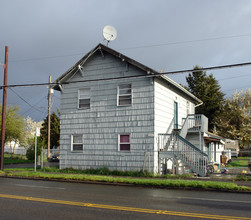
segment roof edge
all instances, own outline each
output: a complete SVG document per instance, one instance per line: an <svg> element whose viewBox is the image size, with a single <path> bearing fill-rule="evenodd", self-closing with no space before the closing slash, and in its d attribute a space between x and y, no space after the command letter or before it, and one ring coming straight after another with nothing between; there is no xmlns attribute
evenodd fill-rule
<svg viewBox="0 0 251 220"><path fill-rule="evenodd" d="M180 90L194 100L199 103L202 104L203 102L198 98L188 91L182 86L177 83L165 75L159 75L161 74L157 71L144 65L133 59L128 57L117 51L100 43L90 51L82 58L70 68L63 74L54 81L55 86L54 84L53 88L56 90L60 90L60 88L59 84L68 76L76 70L81 63L85 63L88 59L90 57L98 50L101 49L127 62L132 65L137 67L142 70L146 72L147 74L151 75L155 74L159 76L152 76L155 77L160 77L162 78Z"/></svg>
<svg viewBox="0 0 251 220"><path fill-rule="evenodd" d="M198 98L191 93L182 86L174 81L174 80L171 79L165 75L160 76L167 81L181 90L193 99L199 103L203 103L203 101Z"/></svg>

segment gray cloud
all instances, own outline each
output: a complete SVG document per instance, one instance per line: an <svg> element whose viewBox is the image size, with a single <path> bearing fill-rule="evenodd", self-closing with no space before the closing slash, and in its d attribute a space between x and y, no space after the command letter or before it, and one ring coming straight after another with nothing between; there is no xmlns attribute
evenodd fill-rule
<svg viewBox="0 0 251 220"><path fill-rule="evenodd" d="M160 70L178 70L192 68L197 64L204 67L251 61L251 36L247 36L228 38L221 38L225 36L235 36L251 34L250 22L251 18L251 2L247 0L238 1L232 0L212 1L190 0L192 1L138 0L117 1L113 0L87 0L83 1L79 0L46 0L42 1L34 0L2 0L0 11L0 61L4 63L4 46L8 45L10 49L9 60L9 84L36 83L47 82L50 73L53 80L57 78L85 54L99 43L103 41L102 32L103 27L108 24L115 26L118 32L117 39L109 45L114 48L148 66ZM8 104L15 104L20 105L23 114L28 115L37 120L42 120L46 115L47 98L47 87L33 87L31 88L15 88L16 92L44 113L31 108L11 91L8 92ZM248 75L251 67L245 67L212 72L217 79L226 78L219 81L223 90L229 97L237 89L247 89L250 85L251 75ZM185 83L185 74L170 77L180 83ZM221 37L217 39L186 43L168 44L174 42L181 42ZM58 102L59 93L54 95L54 108L59 107ZM142 46L159 45L163 46L157 46L138 48ZM240 75L233 80L228 78ZM0 76L0 84L3 80ZM2 68L0 73L4 73Z"/></svg>

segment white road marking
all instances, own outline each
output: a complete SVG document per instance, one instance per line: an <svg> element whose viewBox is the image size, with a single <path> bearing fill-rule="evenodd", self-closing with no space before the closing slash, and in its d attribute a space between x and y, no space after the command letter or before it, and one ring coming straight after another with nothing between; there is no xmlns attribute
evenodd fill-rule
<svg viewBox="0 0 251 220"><path fill-rule="evenodd" d="M224 202L239 203L251 203L251 201L245 201L231 200L214 199L200 198L198 198L194 197L196 198L190 197L176 197L179 199L186 199L201 200L209 201Z"/></svg>
<svg viewBox="0 0 251 220"><path fill-rule="evenodd" d="M41 188L50 189L54 189L65 190L66 188L52 187L41 186L35 185L31 185L19 184L15 184L13 185L25 187L36 188Z"/></svg>

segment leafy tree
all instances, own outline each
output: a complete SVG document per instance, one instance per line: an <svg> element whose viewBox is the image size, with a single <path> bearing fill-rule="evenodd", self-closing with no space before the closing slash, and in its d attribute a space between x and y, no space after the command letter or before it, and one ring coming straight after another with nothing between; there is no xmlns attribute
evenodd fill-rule
<svg viewBox="0 0 251 220"><path fill-rule="evenodd" d="M216 132L220 135L227 138L238 140L240 140L240 146L242 147L251 145L251 131L250 127L251 123L251 90L249 89L243 93L242 91L234 93L230 99L226 99L221 109L221 113L216 117L214 121Z"/></svg>
<svg viewBox="0 0 251 220"><path fill-rule="evenodd" d="M42 124L42 122L36 122L33 120L28 116L25 120L26 127L26 131L27 139L31 139L33 140L35 135L36 127L37 127L41 128Z"/></svg>
<svg viewBox="0 0 251 220"><path fill-rule="evenodd" d="M17 145L17 144L21 145L25 145L26 143L25 123L25 121L23 117L18 114L18 112L21 110L16 106L10 106L6 108L5 135L5 142L14 142L14 147L11 147L11 151L13 155L14 154L15 148ZM2 107L0 104L0 113L2 116ZM2 119L1 117L0 122ZM1 131L1 127L0 129ZM1 140L1 136L0 138Z"/></svg>
<svg viewBox="0 0 251 220"><path fill-rule="evenodd" d="M214 118L218 115L220 108L224 100L224 93L221 92L221 88L217 81L213 76L211 73L208 77L205 71L197 71L195 72L189 73L188 77L186 77L186 80L188 84L188 91L190 92L201 100L203 101L203 105L198 106L195 111L196 114L204 114L209 120L209 130L213 130L213 122ZM202 67L197 66L193 69L195 70L199 69Z"/></svg>
<svg viewBox="0 0 251 220"><path fill-rule="evenodd" d="M60 120L58 116L60 113L58 109L58 115L54 112L52 113L50 117L51 117L50 128L50 147L57 146L55 147L59 146L60 132ZM42 124L42 128L40 130L41 136L43 139L45 143L47 143L48 137L48 116L47 116Z"/></svg>

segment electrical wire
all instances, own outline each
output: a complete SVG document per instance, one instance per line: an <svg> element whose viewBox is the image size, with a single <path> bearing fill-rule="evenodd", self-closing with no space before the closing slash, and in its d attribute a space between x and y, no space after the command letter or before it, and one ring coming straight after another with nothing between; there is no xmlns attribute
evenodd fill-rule
<svg viewBox="0 0 251 220"><path fill-rule="evenodd" d="M88 80L83 80L68 82L62 82L44 83L40 83L20 84L15 84L4 86L0 86L0 89L3 89L5 87L9 88L20 87L24 87L43 86L53 86L66 84L81 83L89 82L108 81L126 79L133 79L146 78L150 78L158 76L171 75L183 73L196 72L203 71L214 70L230 68L242 67L244 66L251 65L251 62L245 62L247 63L242 63L226 65L216 66L209 67L196 69L191 69L174 71L159 73L158 72L146 75L138 76L131 76L119 77L103 78ZM77 69L76 72L78 71Z"/></svg>
<svg viewBox="0 0 251 220"><path fill-rule="evenodd" d="M12 63L17 62L27 62L31 61L44 60L49 59L62 58L66 57L75 56L83 55L85 53L77 53L75 54L61 55L53 56L43 57L31 58L21 59L13 60L9 60L10 64L12 61Z"/></svg>
<svg viewBox="0 0 251 220"><path fill-rule="evenodd" d="M251 74L244 74L246 75L242 75L231 77L226 78L218 79L218 81L231 79L236 78L244 77L247 76L251 76Z"/></svg>
<svg viewBox="0 0 251 220"><path fill-rule="evenodd" d="M150 45L136 46L138 47L121 48L117 50L125 50L138 49L147 48L156 47L172 45L181 44L191 43L207 41L215 40L226 39L236 38L243 37L251 36L251 34L245 34L241 35L238 35L226 36L210 38L199 39L183 41L172 42L160 44Z"/></svg>
<svg viewBox="0 0 251 220"><path fill-rule="evenodd" d="M47 96L43 96L39 101L27 110L23 113L23 115L27 114L31 109L40 103L43 99L47 98ZM42 113L44 113L44 111L38 110Z"/></svg>
<svg viewBox="0 0 251 220"><path fill-rule="evenodd" d="M39 115L41 119L39 120L42 120L46 117L47 113L47 108L45 108L45 110L41 113L39 113ZM26 116L30 116L36 114L37 115L37 111L35 110L32 111L28 113L30 114L26 114ZM23 113L22 115L24 115ZM39 117L35 117L37 118Z"/></svg>
<svg viewBox="0 0 251 220"><path fill-rule="evenodd" d="M34 106L33 106L27 101L23 98L11 88L9 88L12 92L18 96L18 97L32 108L34 108L36 110L42 112L40 113L44 113L42 111L38 109Z"/></svg>
<svg viewBox="0 0 251 220"><path fill-rule="evenodd" d="M244 86L232 89L223 90L223 92L236 90L244 88L249 87L249 85L245 86Z"/></svg>
<svg viewBox="0 0 251 220"><path fill-rule="evenodd" d="M133 47L124 48L116 49L119 50L129 50L147 48L164 46L181 44L192 43L207 41L225 39L229 39L243 37L251 36L251 34L243 34L241 35L237 35L227 36L208 38L198 39L192 40L182 41L163 43L161 44L145 45ZM41 60L51 59L68 57L73 56L77 56L85 54L83 53L77 53L73 54L60 55L44 57L29 58L23 59L9 60L9 62L25 62Z"/></svg>

